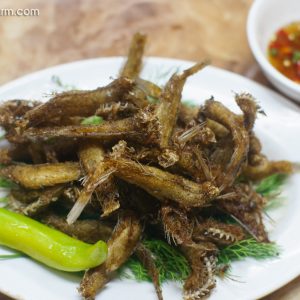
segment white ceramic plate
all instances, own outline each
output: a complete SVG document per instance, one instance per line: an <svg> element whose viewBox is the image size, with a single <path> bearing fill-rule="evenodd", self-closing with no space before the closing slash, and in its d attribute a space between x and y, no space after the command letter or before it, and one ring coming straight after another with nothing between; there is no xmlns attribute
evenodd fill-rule
<svg viewBox="0 0 300 300"><path fill-rule="evenodd" d="M258 117L255 130L263 143L264 151L271 159L286 159L300 162L300 109L273 91L238 75L212 67L208 67L198 74L190 78L184 89L183 98L193 100L199 103L213 96L235 110L237 109L233 99L234 92L248 91L256 97L267 114L267 117ZM284 190L285 204L279 209L270 213L276 223L270 230L270 237L282 247L282 255L278 258L259 262L251 259L233 264L232 274L238 277L239 282L228 280L218 280L216 289L210 299L240 299L257 299L279 288L300 274L300 174L291 176ZM0 290L16 299L37 300L65 300L80 299L76 289L80 281L79 276L52 270L27 258L20 258L11 260L0 261ZM119 69L123 62L123 58L103 58L83 61L62 65L32 74L12 82L0 88L0 99L5 100L15 98L32 98L39 99L57 88L51 81L52 75L57 75L66 83L73 84L79 88L94 88L108 83L112 77L116 77ZM153 286L148 283L138 283L128 280L121 281L116 279L108 284L98 296L97 300L117 299L121 298L127 300L152 300L156 298ZM142 77L163 83L170 71L185 68L192 63L172 59L150 58L145 61L145 66ZM168 283L163 286L163 293L166 300L181 300L181 287L175 283ZM0 254L9 253L8 249L0 248Z"/></svg>

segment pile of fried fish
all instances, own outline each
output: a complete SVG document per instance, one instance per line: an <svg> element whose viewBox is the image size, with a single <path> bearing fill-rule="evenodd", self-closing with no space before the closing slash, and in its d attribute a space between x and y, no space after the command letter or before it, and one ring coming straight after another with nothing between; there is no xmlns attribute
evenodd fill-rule
<svg viewBox="0 0 300 300"><path fill-rule="evenodd" d="M292 172L292 164L287 161L270 161L261 151L261 144L253 130L256 117L262 111L253 97L248 93L235 94L235 100L240 110L239 114L234 113L218 101L212 98L203 102L201 106L190 106L181 101L183 87L188 78L205 67L208 62L199 62L182 72L173 74L163 87L139 77L146 37L138 33L133 36L127 59L118 77L106 86L91 90L73 90L55 94L47 103L30 100L6 100L0 107L0 125L6 132L5 137L10 146L0 149L1 176L15 183L10 192L8 206L13 210L38 220L83 241L92 243L101 239L108 242L108 258L102 265L86 271L80 285L79 291L84 299L93 299L110 279L112 274L133 255L139 258L153 280L158 298L163 299L158 280L158 272L152 254L141 242L145 235L164 240L181 251L189 263L192 272L183 285L183 299L190 300L207 297L215 286L215 277L218 271L217 256L219 249L251 236L260 242L268 242L268 238L262 219L263 208L268 200L254 191L253 183L275 173L288 174ZM235 222L226 222L224 216L230 216Z"/></svg>

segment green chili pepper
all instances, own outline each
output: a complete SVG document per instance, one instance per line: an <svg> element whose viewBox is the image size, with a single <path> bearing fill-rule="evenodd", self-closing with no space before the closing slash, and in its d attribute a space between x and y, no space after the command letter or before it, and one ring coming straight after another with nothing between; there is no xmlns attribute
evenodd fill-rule
<svg viewBox="0 0 300 300"><path fill-rule="evenodd" d="M100 265L106 259L107 253L107 246L105 242L99 241L93 245L88 244L70 237L63 233L46 226L32 219L16 213L0 208L0 244L4 245L23 252L29 256L53 268L70 272L75 272L85 270Z"/></svg>

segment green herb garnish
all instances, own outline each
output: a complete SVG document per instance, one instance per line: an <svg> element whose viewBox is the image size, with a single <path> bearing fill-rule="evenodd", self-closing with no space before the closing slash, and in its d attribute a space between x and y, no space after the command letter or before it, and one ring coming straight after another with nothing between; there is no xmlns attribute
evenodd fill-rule
<svg viewBox="0 0 300 300"><path fill-rule="evenodd" d="M172 247L165 242L160 240L145 240L143 243L153 254L156 266L159 271L159 282L162 283L170 280L182 282L189 276L191 270L188 262L184 256L175 248ZM250 257L257 259L265 259L275 257L279 255L279 247L273 243L259 243L251 238L252 239L247 239L221 249L218 255L218 265L229 265L231 262L244 259ZM130 278L139 281L151 281L151 280L146 270L138 259L134 257L131 257L120 271L121 277Z"/></svg>
<svg viewBox="0 0 300 300"><path fill-rule="evenodd" d="M276 244L272 243L258 243L255 239L247 239L228 246L224 248L219 252L218 259L218 264L229 264L233 261L242 260L248 257L251 257L259 260L264 259L275 257L279 255L279 248Z"/></svg>
<svg viewBox="0 0 300 300"><path fill-rule="evenodd" d="M99 116L91 116L89 117L88 117L82 120L81 124L84 125L98 125L104 122L103 118Z"/></svg>
<svg viewBox="0 0 300 300"><path fill-rule="evenodd" d="M118 271L120 278L133 279L139 282L144 281L152 282L151 281L151 279L147 271L139 260L135 257L130 257L127 261Z"/></svg>
<svg viewBox="0 0 300 300"><path fill-rule="evenodd" d="M280 187L284 184L287 177L286 175L282 174L274 174L262 180L259 184L256 189L256 192L262 195L263 196L269 196L272 194L278 193L280 191Z"/></svg>
<svg viewBox="0 0 300 300"><path fill-rule="evenodd" d="M14 183L11 181L5 178L1 178L0 176L0 188L11 188L15 187L15 183Z"/></svg>
<svg viewBox="0 0 300 300"><path fill-rule="evenodd" d="M160 240L145 240L143 243L153 254L155 261L156 266L159 271L159 282L162 283L169 280L176 281L182 281L186 279L190 273L190 267L185 257L176 249L172 247L165 242ZM121 270L121 277L132 278L136 279L138 281L151 281L151 280L146 270L138 259L133 257L127 261L125 265ZM131 271L132 275L128 273L128 269Z"/></svg>

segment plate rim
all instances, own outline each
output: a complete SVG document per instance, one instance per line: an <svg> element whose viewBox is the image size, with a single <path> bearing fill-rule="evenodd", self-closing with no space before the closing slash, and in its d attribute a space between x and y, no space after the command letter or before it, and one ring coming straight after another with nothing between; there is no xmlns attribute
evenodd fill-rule
<svg viewBox="0 0 300 300"><path fill-rule="evenodd" d="M70 62L59 64L38 70L18 77L12 80L7 82L0 85L0 94L4 92L12 87L17 84L25 83L27 81L33 80L42 75L52 71L54 72L59 69L64 68L76 67L88 63L106 61L125 60L126 56L103 56L105 57L92 58L77 60ZM280 102L284 102L290 109L298 111L300 114L300 106L296 104L293 100L284 95L279 93L279 91L272 89L254 80L237 73L218 67L210 65L205 68L236 78L243 80L260 88L280 98ZM196 63L195 61L167 57L153 56L145 56L143 60L144 64L149 62L154 61L168 62L173 63L190 65Z"/></svg>
<svg viewBox="0 0 300 300"><path fill-rule="evenodd" d="M98 62L98 63L111 61L115 63L120 62L125 59L125 56L109 56L107 57L91 58L60 64L39 70L33 72L19 77L3 84L0 87L0 102L2 102L1 94L18 85L37 80L42 76L52 72L54 75L56 70L68 69L72 68L76 69L79 66L88 63ZM279 93L266 86L251 79L227 70L213 66L208 67L213 72L217 72L226 76L228 76L237 80L242 80L253 86L253 89L258 88L270 94L270 96L275 95L282 103L286 105L286 109L291 110L300 115L300 109L298 105ZM182 65L193 64L193 61L172 58L151 56L146 56L144 59L144 63L149 63L150 65L152 61L165 62L171 63L177 65ZM279 289L300 275L300 270L297 272L291 273L290 276L286 276L285 280L281 281L279 285L273 284L266 292L258 294L260 298L265 296ZM15 296L3 289L1 289L5 294L11 297L20 297L16 294ZM294 255L300 256L299 250L298 253L293 253Z"/></svg>

